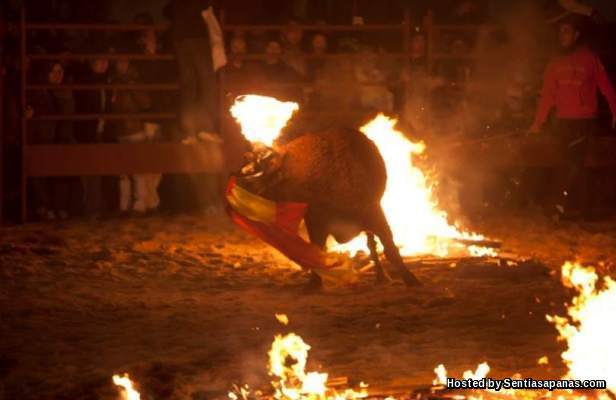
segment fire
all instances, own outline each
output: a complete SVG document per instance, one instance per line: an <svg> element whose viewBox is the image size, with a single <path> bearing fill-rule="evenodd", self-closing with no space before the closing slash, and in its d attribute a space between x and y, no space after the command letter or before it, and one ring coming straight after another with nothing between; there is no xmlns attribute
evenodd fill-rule
<svg viewBox="0 0 616 400"><path fill-rule="evenodd" d="M271 147L273 143L294 113L300 108L296 102L283 102L271 97L255 95L245 95L237 98L230 110L231 114L238 122L241 126L242 133L249 142L261 143L266 146Z"/></svg>
<svg viewBox="0 0 616 400"><path fill-rule="evenodd" d="M470 379L473 380L480 380L486 378L490 370L489 364L487 362L483 362L477 366L475 371L470 370L466 370L463 374L463 379L466 380ZM435 368L434 371L437 379L433 380L433 385L446 385L447 381L447 371L444 365L441 364Z"/></svg>
<svg viewBox="0 0 616 400"><path fill-rule="evenodd" d="M403 133L395 129L396 120L381 114L364 126L360 130L376 144L386 164L388 178L386 190L381 203L392 229L396 243L400 246L402 255L427 254L447 256L452 248L466 249L468 253L475 256L495 255L493 250L475 246L466 247L458 243L453 243L452 239L480 240L484 238L480 235L462 232L448 222L446 213L438 208L433 198L432 188L423 172L413 165L412 158L424 152L426 145L408 140ZM298 104L293 102L283 102L271 97L252 95L245 95L237 98L230 111L241 126L243 135L251 142L271 147L291 117L299 108ZM360 250L367 251L365 235L361 235L345 245L329 244L330 250L354 253Z"/></svg>
<svg viewBox="0 0 616 400"><path fill-rule="evenodd" d="M367 393L364 386L359 392L347 388L342 394L327 387L328 373L306 372L306 365L310 346L304 342L301 337L291 332L284 336L276 335L269 354L269 374L275 379L272 383L275 389L275 398L281 400L317 399L330 400L355 399L367 397Z"/></svg>
<svg viewBox="0 0 616 400"><path fill-rule="evenodd" d="M422 154L426 148L422 142L415 143L407 139L402 132L395 129L397 121L380 113L376 118L359 129L376 144L385 162L388 177L386 189L381 204L392 230L396 242L400 247L401 255L428 254L447 256L452 245L451 239L464 239L479 240L483 239L482 235L463 233L448 222L446 213L438 208L433 198L432 188L423 172L413 165L413 157ZM346 244L334 246L333 249L355 253L360 250L366 251L366 240L363 235ZM467 249L471 255L493 255L492 250L471 246Z"/></svg>
<svg viewBox="0 0 616 400"><path fill-rule="evenodd" d="M600 288L598 275L593 268L583 266L577 263L566 262L562 268L562 281L565 286L575 289L578 293L568 308L568 317L554 316L547 316L548 320L554 323L560 335L558 339L567 341L568 348L562 355L562 359L569 369L567 377L578 379L606 379L608 391L616 395L616 347L613 343L614 333L616 329L616 282L608 276L604 278Z"/></svg>
<svg viewBox="0 0 616 400"><path fill-rule="evenodd" d="M128 375L129 374L124 374L123 376L113 375L113 383L117 386L123 388L122 395L122 400L140 400L140 393L134 389L133 384Z"/></svg>
<svg viewBox="0 0 616 400"><path fill-rule="evenodd" d="M288 325L289 321L289 320L286 314L275 314L275 318L282 324L284 325Z"/></svg>
<svg viewBox="0 0 616 400"><path fill-rule="evenodd" d="M290 333L286 335L276 335L269 352L268 372L272 379L271 383L275 391L273 398L280 400L354 400L368 397L367 386L361 382L359 391L349 388L339 391L328 386L329 380L328 373L314 372L306 372L308 352L311 348L301 337L294 333ZM234 384L234 391L228 393L229 399L235 400L252 398L250 389L246 386L239 387Z"/></svg>

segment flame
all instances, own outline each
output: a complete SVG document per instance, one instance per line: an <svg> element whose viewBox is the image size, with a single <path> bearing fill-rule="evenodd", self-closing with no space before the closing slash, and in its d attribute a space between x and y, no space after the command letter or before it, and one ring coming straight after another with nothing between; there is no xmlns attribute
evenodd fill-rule
<svg viewBox="0 0 616 400"><path fill-rule="evenodd" d="M422 142L415 143L407 139L402 132L395 129L397 121L380 113L377 117L360 129L378 148L385 162L388 178L385 192L381 202L382 206L402 255L425 254L434 254L440 256L446 256L452 246L462 248L463 245L451 243L451 239L463 239L480 240L484 238L480 235L460 232L455 226L449 224L446 213L438 208L433 198L432 188L423 172L413 165L413 157L422 154L425 150L425 146ZM330 249L355 253L360 250L367 251L365 235L361 235L345 245L330 245ZM467 249L470 255L494 255L493 250L470 245Z"/></svg>
<svg viewBox="0 0 616 400"><path fill-rule="evenodd" d="M436 374L436 378L437 379L433 380L433 385L446 385L447 381L447 373L446 369L443 364L439 364L434 370Z"/></svg>
<svg viewBox="0 0 616 400"><path fill-rule="evenodd" d="M285 314L275 314L275 318L282 324L284 325L288 325L289 321L288 316Z"/></svg>
<svg viewBox="0 0 616 400"><path fill-rule="evenodd" d="M484 363L479 364L475 371L473 372L472 370L468 370L463 373L463 379L481 380L482 379L486 378L490 370L490 368L487 362L482 362Z"/></svg>
<svg viewBox="0 0 616 400"><path fill-rule="evenodd" d="M273 143L294 113L300 108L296 102L283 102L271 97L255 95L238 96L230 110L232 115L238 122L241 126L242 133L247 140L265 145L271 147Z"/></svg>
<svg viewBox="0 0 616 400"><path fill-rule="evenodd" d="M445 257L452 248L465 249L467 253L474 256L495 255L494 250L475 246L465 246L458 243L453 243L451 239L460 239L481 240L484 236L462 232L448 222L446 213L438 208L433 198L432 188L421 170L413 165L412 158L424 152L426 147L422 142L415 143L407 139L402 132L395 129L397 121L380 113L376 118L359 129L375 143L385 161L388 178L386 189L381 204L392 229L396 244L401 247L401 255L432 254ZM271 147L291 117L299 108L298 104L293 102L283 102L271 97L255 95L245 95L237 98L229 111L241 126L242 133L250 142ZM333 251L356 253L360 250L367 251L365 235L360 235L349 243L340 246L330 241L328 248Z"/></svg>
<svg viewBox="0 0 616 400"><path fill-rule="evenodd" d="M310 395L323 397L327 389L326 384L329 375L325 373L309 372L305 372L309 346L297 334L291 333L285 336L276 336L269 354L269 373L277 379L273 384L276 390L275 398L280 399L289 399L291 400L300 399ZM289 360L295 360L289 365Z"/></svg>
<svg viewBox="0 0 616 400"><path fill-rule="evenodd" d="M568 369L567 377L575 379L606 379L608 391L616 395L616 347L613 343L614 333L616 329L616 282L609 277L605 277L600 288L598 288L598 275L592 267L585 267L577 263L566 262L562 267L562 281L565 286L575 289L578 293L568 308L568 317L554 316L547 316L547 320L554 323L559 333L559 339L567 341L568 349L562 353L562 358Z"/></svg>
<svg viewBox="0 0 616 400"><path fill-rule="evenodd" d="M128 374L124 374L123 376L117 375L113 375L113 383L117 386L123 388L122 395L122 400L140 400L140 393L134 389L133 383L130 379Z"/></svg>
<svg viewBox="0 0 616 400"><path fill-rule="evenodd" d="M546 356L542 356L542 357L538 359L537 363L539 364L537 365L548 365L549 363L549 358Z"/></svg>
<svg viewBox="0 0 616 400"><path fill-rule="evenodd" d="M306 367L310 346L304 342L302 338L294 333L290 333L284 336L276 335L269 354L268 369L269 375L273 377L272 385L275 389L274 398L280 400L352 400L368 397L367 386L361 382L359 391L348 388L340 392L327 386L328 382L328 373L306 372ZM247 386L229 393L228 397L232 400L246 399L251 397Z"/></svg>

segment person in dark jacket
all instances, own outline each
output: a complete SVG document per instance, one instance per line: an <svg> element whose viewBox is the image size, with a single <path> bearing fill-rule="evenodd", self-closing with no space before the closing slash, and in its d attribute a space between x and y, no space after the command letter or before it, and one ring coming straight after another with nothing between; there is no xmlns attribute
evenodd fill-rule
<svg viewBox="0 0 616 400"><path fill-rule="evenodd" d="M95 218L104 211L103 188L103 181L101 176L83 176L82 181L84 196L83 201L85 214ZM104 114L109 112L111 97L110 91L106 89L97 89L80 92L77 98L77 112L81 114ZM107 121L103 119L91 119L79 123L76 135L77 142L87 144L99 143L113 140L109 136L109 130L107 129ZM102 58L92 59L89 63L88 68L83 77L83 83L90 84L104 84L109 83L108 79L109 59L101 57Z"/></svg>
<svg viewBox="0 0 616 400"><path fill-rule="evenodd" d="M131 207L134 212L142 213L159 205L150 204L149 187L149 174L135 174L130 177L122 174L119 179L119 199L120 211L127 212ZM142 113L151 106L151 100L147 92L132 90L119 90L112 93L110 108L113 113ZM133 118L114 122L110 127L117 141L123 143L141 143L147 139L143 121L137 118ZM132 67L128 59L118 59L110 76L110 82L114 84L137 84L140 79L138 71Z"/></svg>
<svg viewBox="0 0 616 400"><path fill-rule="evenodd" d="M71 197L75 192L76 188L71 178L63 177L43 177L30 179L33 192L34 208L39 219L50 220L57 218L66 219L71 202ZM26 115L31 118L35 115L74 115L75 105L72 92L65 89L54 89L29 92ZM50 121L34 120L29 123L28 140L30 144L68 144L76 142L73 135L73 123L69 121ZM63 84L65 71L59 62L43 64L39 71L39 82L43 84L58 85Z"/></svg>
<svg viewBox="0 0 616 400"><path fill-rule="evenodd" d="M217 91L216 86L216 78L213 63L209 32L202 15L203 11L212 5L209 0L171 0L165 8L163 13L171 20L173 39L176 51L179 73L181 100L181 123L185 136L196 138L201 132L210 133L215 131L214 120Z"/></svg>
<svg viewBox="0 0 616 400"><path fill-rule="evenodd" d="M278 98L279 100L294 101L301 101L302 97L302 89L300 85L302 80L299 74L282 60L282 47L279 41L275 40L270 40L267 44L265 51L266 56L264 62L261 66L264 81L271 86L259 90L262 94Z"/></svg>
<svg viewBox="0 0 616 400"><path fill-rule="evenodd" d="M209 145L209 157L216 159L222 159L222 140L215 132L215 121L217 97L216 79L210 34L205 19L205 11L212 7L212 2L207 0L171 0L165 8L164 13L171 21L172 30L178 65L179 72L181 103L180 118L185 137L182 142L188 144L196 142L197 138ZM223 208L221 196L222 192L221 177L220 173L196 174L191 185L198 200L199 208L205 207L208 212L220 214Z"/></svg>

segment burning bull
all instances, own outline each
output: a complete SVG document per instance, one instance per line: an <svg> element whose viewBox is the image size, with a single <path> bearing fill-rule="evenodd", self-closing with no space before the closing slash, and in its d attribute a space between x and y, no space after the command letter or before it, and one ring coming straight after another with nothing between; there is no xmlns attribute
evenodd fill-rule
<svg viewBox="0 0 616 400"><path fill-rule="evenodd" d="M384 161L375 144L359 131L348 129L332 129L327 131L307 133L282 145L274 145L275 140L297 107L296 103L280 103L274 99L257 96L245 96L238 99L231 111L235 118L241 123L243 132L253 144L253 151L240 179L243 188L276 203L300 203L306 205L304 220L310 241L321 249L325 248L327 238L330 234L340 243L346 243L363 231L367 237L367 245L376 269L377 281L383 281L386 276L378 257L376 237L380 240L386 257L408 286L418 285L419 281L405 266L380 203L386 187L387 175ZM313 271L311 275L310 288L318 288L322 284L320 276ZM278 112L271 112L274 106Z"/></svg>

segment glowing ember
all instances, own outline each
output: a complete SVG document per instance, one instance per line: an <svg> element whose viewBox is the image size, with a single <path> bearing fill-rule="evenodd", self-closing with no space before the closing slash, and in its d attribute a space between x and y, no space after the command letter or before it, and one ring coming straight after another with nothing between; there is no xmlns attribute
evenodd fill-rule
<svg viewBox="0 0 616 400"><path fill-rule="evenodd" d="M299 109L298 103L290 102L281 102L274 98L270 97L255 95L245 95L237 98L230 110L231 114L238 122L241 126L242 132L246 139L251 142L260 143L270 147L274 144L273 143L294 113Z"/></svg>
<svg viewBox="0 0 616 400"><path fill-rule="evenodd" d="M542 356L544 357L539 358L538 363L538 365L547 365L549 364L549 360L547 356Z"/></svg>
<svg viewBox="0 0 616 400"><path fill-rule="evenodd" d="M451 243L451 239L461 239L482 240L483 236L460 232L456 227L449 224L446 213L438 208L433 198L432 189L422 171L413 165L412 158L425 150L424 143L414 143L407 139L402 132L395 129L397 121L381 114L360 129L366 136L376 144L385 162L388 176L386 190L381 203L402 255L431 254L446 256L452 247L464 247L460 245ZM365 238L363 235L344 245L333 246L333 250L355 253L360 250L367 251ZM492 250L470 245L468 249L469 254L477 256L495 254Z"/></svg>
<svg viewBox="0 0 616 400"><path fill-rule="evenodd" d="M275 318L282 324L284 325L288 325L289 321L289 320L286 314L275 314Z"/></svg>
<svg viewBox="0 0 616 400"><path fill-rule="evenodd" d="M123 388L122 395L122 400L140 400L140 393L134 389L133 384L127 373L122 376L116 375L113 376L113 383L117 386Z"/></svg>
<svg viewBox="0 0 616 400"><path fill-rule="evenodd" d="M616 330L616 282L608 277L604 277L601 288L597 288L598 276L593 268L574 263L566 262L562 268L562 281L565 286L576 289L578 293L568 308L569 317L547 316L548 320L554 323L560 334L559 339L567 342L568 348L562 355L563 360L569 369L567 377L578 379L606 379L608 390L616 395L616 347L613 343Z"/></svg>

